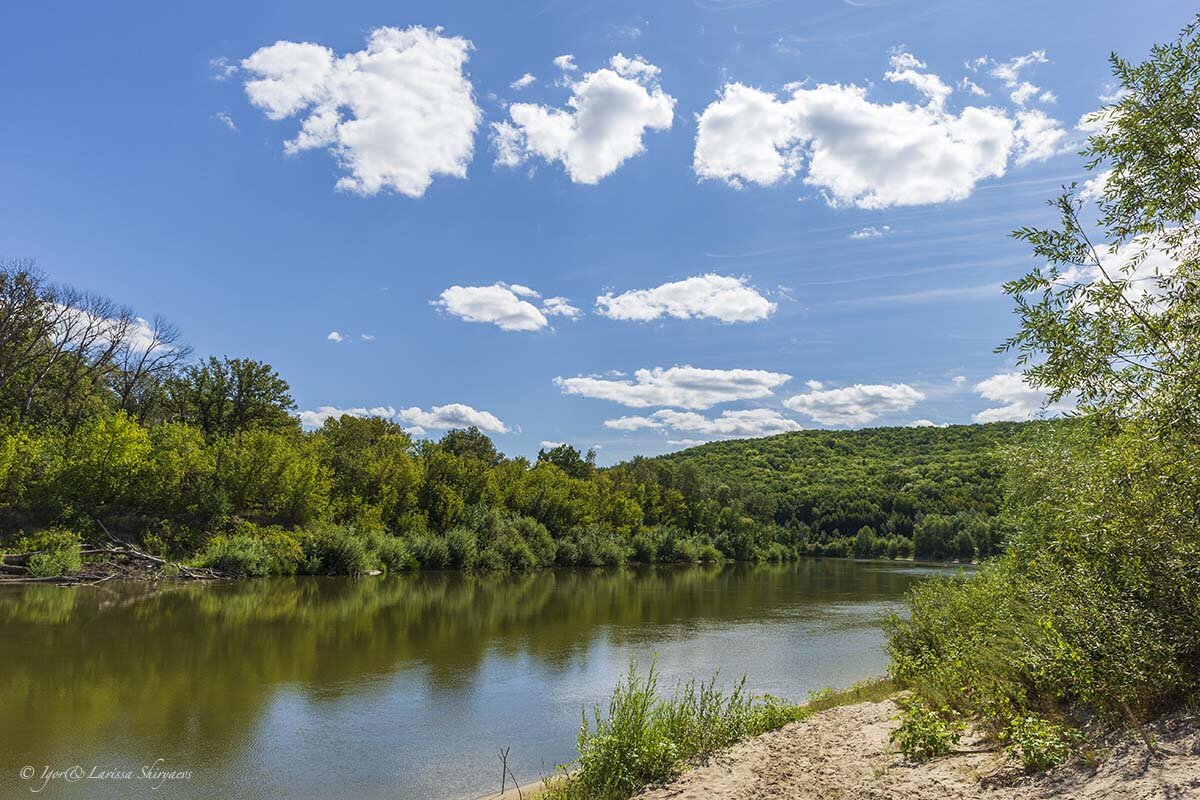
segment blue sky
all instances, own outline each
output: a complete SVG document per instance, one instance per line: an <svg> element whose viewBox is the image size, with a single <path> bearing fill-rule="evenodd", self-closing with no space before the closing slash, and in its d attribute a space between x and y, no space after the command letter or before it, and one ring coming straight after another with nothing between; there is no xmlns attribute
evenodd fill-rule
<svg viewBox="0 0 1200 800"><path fill-rule="evenodd" d="M1076 124L1109 93L1108 52L1138 58L1189 22L1191 4L1180 2L952 2L696 0L688 3L238 3L8 4L0 13L0 93L7 123L0 127L0 256L34 257L52 278L110 295L146 317L159 313L177 323L197 352L266 359L290 381L300 409L376 409L436 437L451 422L482 421L507 453L533 455L544 441L597 447L602 464L721 437L793 429L1027 417L1038 404L993 347L1014 329L1010 303L997 287L1033 264L1008 230L1052 221L1043 202L1064 182L1087 178L1072 149L1084 134Z"/></svg>

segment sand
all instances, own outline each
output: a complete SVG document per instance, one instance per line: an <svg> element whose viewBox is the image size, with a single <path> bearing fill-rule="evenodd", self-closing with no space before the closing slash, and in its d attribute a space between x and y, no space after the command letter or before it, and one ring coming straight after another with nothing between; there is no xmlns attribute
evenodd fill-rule
<svg viewBox="0 0 1200 800"><path fill-rule="evenodd" d="M891 701L839 707L734 746L668 784L640 793L641 800L992 800L1032 800L1051 797L1082 800L1200 800L1200 720L1179 715L1161 720L1152 729L1166 755L1151 759L1143 745L1135 737L1123 736L1108 743L1108 751L1098 767L1066 766L1036 777L1026 776L1002 754L972 734L965 737L954 754L927 764L907 764L888 742L888 734L896 725L897 708Z"/></svg>

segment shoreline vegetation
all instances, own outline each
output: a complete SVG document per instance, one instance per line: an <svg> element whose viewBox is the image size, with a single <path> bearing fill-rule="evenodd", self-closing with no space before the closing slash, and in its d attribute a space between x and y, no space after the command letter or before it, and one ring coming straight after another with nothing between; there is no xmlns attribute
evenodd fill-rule
<svg viewBox="0 0 1200 800"><path fill-rule="evenodd" d="M1200 19L1198 15L1174 42L1156 46L1140 65L1110 56L1116 86L1109 105L1089 117L1090 136L1081 153L1096 176L1082 191L1072 184L1050 203L1060 217L1054 228L1022 228L1012 235L1030 245L1040 265L1004 286L1014 302L1021 329L999 349L1013 354L1031 388L1045 391L1047 404L1071 402L1077 420L1038 428L1004 453L1000 520L1005 542L972 576L924 581L909 594L909 616L888 621L889 677L904 693L888 703L866 703L829 712L847 722L828 731L800 728L761 735L716 766L648 797L834 796L849 800L1067 796L1098 799L1200 796L1200 421L1200 164L1194 144L1200 136ZM654 684L631 673L613 695L608 712L580 730L578 771L548 784L553 800L620 800L709 753L690 733L696 728L745 732L801 714L793 704L742 706L731 697L711 703L713 722L698 723L694 688L656 705L645 698ZM982 768L989 761L1011 765L1008 785ZM896 752L914 767L897 770Z"/></svg>
<svg viewBox="0 0 1200 800"><path fill-rule="evenodd" d="M594 455L565 444L540 451L535 459L505 456L477 427L449 430L438 440L417 438L391 419L350 414L327 418L316 430L304 430L287 382L267 363L230 357L194 359L174 326L159 317L149 323L107 299L54 284L29 262L0 263L0 579L90 583L106 578L366 574L424 569L519 571L542 567L792 560L803 556L976 561L1003 551L1007 534L1000 516L1004 449L1062 421L843 431L802 431L759 439L714 442L672 454L599 468Z"/></svg>

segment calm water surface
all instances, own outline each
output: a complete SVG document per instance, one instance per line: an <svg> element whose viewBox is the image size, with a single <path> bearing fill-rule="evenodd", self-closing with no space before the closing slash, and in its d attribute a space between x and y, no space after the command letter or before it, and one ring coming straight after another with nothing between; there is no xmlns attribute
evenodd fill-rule
<svg viewBox="0 0 1200 800"><path fill-rule="evenodd" d="M729 566L610 571L552 571L513 576L435 574L369 579L331 578L276 579L203 586L0 587L0 797L216 799L469 798L499 788L498 748L511 747L509 763L522 782L572 758L582 708L604 699L634 656L644 665L655 656L666 685L719 670L728 681L747 673L752 690L800 699L812 690L883 673L881 618L898 609L906 588L941 569L899 564L814 560L781 566ZM39 794L42 770L75 767L133 773L134 777L54 779ZM191 772L191 778L140 780L141 767L157 763L161 769ZM25 766L35 767L34 779L21 780Z"/></svg>

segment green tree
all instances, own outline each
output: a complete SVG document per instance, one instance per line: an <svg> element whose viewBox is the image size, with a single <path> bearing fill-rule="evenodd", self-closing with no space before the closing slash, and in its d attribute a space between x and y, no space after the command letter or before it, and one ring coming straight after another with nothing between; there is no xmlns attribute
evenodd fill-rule
<svg viewBox="0 0 1200 800"><path fill-rule="evenodd" d="M168 387L169 404L177 418L198 426L209 438L225 435L237 435L254 428L277 430L296 427L296 422L290 413L295 407L288 384L269 364L249 359L218 358L211 356L206 361L186 368L181 375L171 381Z"/></svg>

